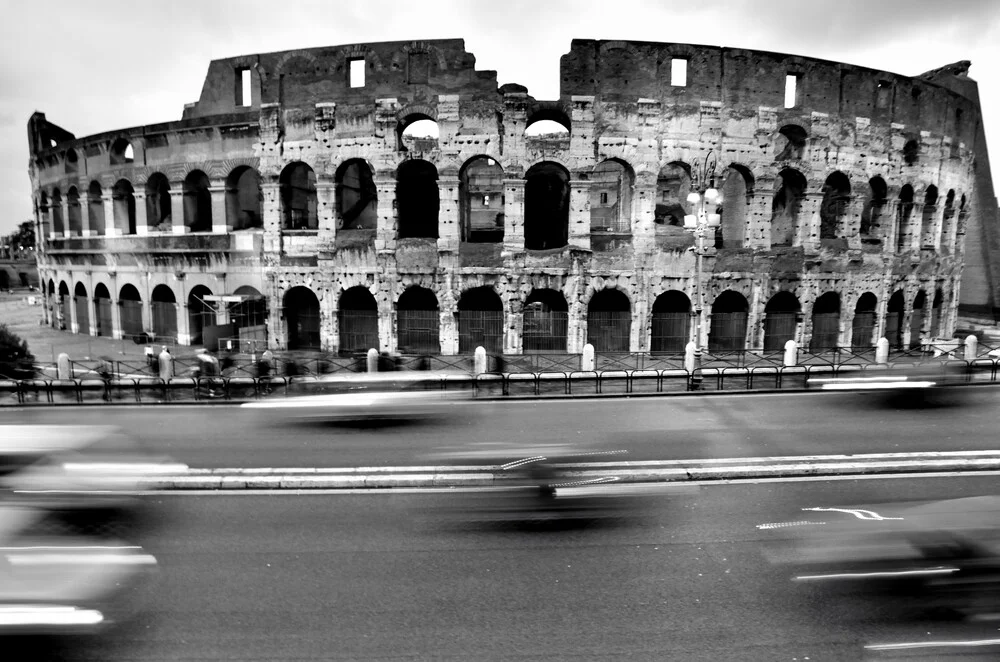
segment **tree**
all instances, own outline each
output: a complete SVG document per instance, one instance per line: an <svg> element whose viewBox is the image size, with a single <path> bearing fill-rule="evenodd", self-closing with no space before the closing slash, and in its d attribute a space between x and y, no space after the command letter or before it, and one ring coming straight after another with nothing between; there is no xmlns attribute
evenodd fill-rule
<svg viewBox="0 0 1000 662"><path fill-rule="evenodd" d="M34 357L29 350L27 342L19 337L16 333L10 331L6 324L0 324L0 378L9 379L30 379L34 373L33 363Z"/></svg>
<svg viewBox="0 0 1000 662"><path fill-rule="evenodd" d="M20 224L15 232L3 238L3 244L9 247L12 255L22 251L32 250L35 245L35 231L33 221L29 220Z"/></svg>

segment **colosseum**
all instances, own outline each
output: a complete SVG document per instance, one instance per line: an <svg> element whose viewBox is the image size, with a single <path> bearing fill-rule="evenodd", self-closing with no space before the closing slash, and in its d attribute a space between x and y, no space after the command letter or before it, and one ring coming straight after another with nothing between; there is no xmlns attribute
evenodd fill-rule
<svg viewBox="0 0 1000 662"><path fill-rule="evenodd" d="M115 130L79 138L36 113L29 119L30 163L47 322L75 333L214 346L224 340L257 341L274 349L460 355L482 346L492 355L581 353L588 342L599 353L672 354L694 339L711 352L781 349L790 338L811 349L869 350L883 336L900 349L954 334L967 228L976 224L976 141L982 122L976 89L964 61L913 77L794 55L672 43L576 40L560 61L560 98L538 101L521 84L498 85L496 71L479 71L461 39L345 45L212 60L198 101L185 107L180 121Z"/></svg>

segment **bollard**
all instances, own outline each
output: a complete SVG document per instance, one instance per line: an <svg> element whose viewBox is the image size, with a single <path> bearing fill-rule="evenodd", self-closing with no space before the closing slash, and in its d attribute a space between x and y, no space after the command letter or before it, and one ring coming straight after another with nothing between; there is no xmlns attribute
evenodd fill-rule
<svg viewBox="0 0 1000 662"><path fill-rule="evenodd" d="M786 368L798 365L797 358L797 343L793 340L787 340L784 346L784 351L783 364Z"/></svg>
<svg viewBox="0 0 1000 662"><path fill-rule="evenodd" d="M159 369L159 375L162 380L166 381L172 378L173 374L173 361L172 356L166 348L164 347L158 357Z"/></svg>
<svg viewBox="0 0 1000 662"><path fill-rule="evenodd" d="M974 335L968 335L965 340L965 361L972 361L977 358L978 348L978 338Z"/></svg>
<svg viewBox="0 0 1000 662"><path fill-rule="evenodd" d="M487 372L487 357L485 347L479 346L475 349L474 358L474 374L479 375Z"/></svg>
<svg viewBox="0 0 1000 662"><path fill-rule="evenodd" d="M59 353L57 360L57 379L64 380L72 379L69 357L67 353Z"/></svg>
<svg viewBox="0 0 1000 662"><path fill-rule="evenodd" d="M693 373L696 367L696 350L697 348L695 342L690 341L685 347L684 369L690 373Z"/></svg>
<svg viewBox="0 0 1000 662"><path fill-rule="evenodd" d="M584 346L581 361L581 371L587 372L588 371L595 371L595 351L593 345L588 343Z"/></svg>
<svg viewBox="0 0 1000 662"><path fill-rule="evenodd" d="M876 342L876 352L875 356L876 364L884 365L888 363L889 351L889 341L883 337Z"/></svg>
<svg viewBox="0 0 1000 662"><path fill-rule="evenodd" d="M367 372L377 372L378 368L379 352L374 348L370 348L367 353L366 358L366 368Z"/></svg>

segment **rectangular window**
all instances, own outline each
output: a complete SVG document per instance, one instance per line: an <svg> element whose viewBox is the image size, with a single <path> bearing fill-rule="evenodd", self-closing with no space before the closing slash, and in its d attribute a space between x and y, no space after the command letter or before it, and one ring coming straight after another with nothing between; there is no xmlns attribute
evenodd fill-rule
<svg viewBox="0 0 1000 662"><path fill-rule="evenodd" d="M796 74L787 74L785 84L784 107L787 108L792 108L796 106L798 101L797 96L798 78L800 77Z"/></svg>
<svg viewBox="0 0 1000 662"><path fill-rule="evenodd" d="M675 58L671 60L671 86L686 86L687 78L687 67L688 61L685 59Z"/></svg>
<svg viewBox="0 0 1000 662"><path fill-rule="evenodd" d="M361 58L349 60L349 84L351 88L359 88L365 86L365 60Z"/></svg>
<svg viewBox="0 0 1000 662"><path fill-rule="evenodd" d="M877 108L884 109L889 107L890 103L891 87L891 83L887 81L880 81L878 84L877 91L876 104Z"/></svg>
<svg viewBox="0 0 1000 662"><path fill-rule="evenodd" d="M607 204L608 202L608 196L607 192L601 192L600 195L600 203L603 204Z"/></svg>
<svg viewBox="0 0 1000 662"><path fill-rule="evenodd" d="M250 69L243 69L241 72L241 106L248 107L252 105L251 73Z"/></svg>

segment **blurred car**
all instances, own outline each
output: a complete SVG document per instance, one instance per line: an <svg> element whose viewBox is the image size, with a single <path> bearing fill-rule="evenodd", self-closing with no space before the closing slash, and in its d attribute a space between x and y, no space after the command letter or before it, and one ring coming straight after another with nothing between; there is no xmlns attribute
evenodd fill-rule
<svg viewBox="0 0 1000 662"><path fill-rule="evenodd" d="M912 405L937 404L954 401L950 398L956 387L969 383L969 370L964 362L926 362L909 364L896 364L884 369L870 369L833 377L809 378L807 388L831 391L873 391L884 396L884 401L891 405Z"/></svg>
<svg viewBox="0 0 1000 662"><path fill-rule="evenodd" d="M291 396L274 395L261 400L242 404L241 408L264 411L285 417L348 421L371 420L410 420L451 415L461 403L472 398L471 390L445 390L448 381L468 382L469 376L459 373L416 371L408 372L393 372L357 373L346 375L329 375L293 383Z"/></svg>
<svg viewBox="0 0 1000 662"><path fill-rule="evenodd" d="M1000 614L1000 496L983 496L927 502L898 503L863 506L803 508L806 520L757 525L781 539L768 545L768 555L772 562L789 569L795 582L811 584L863 584L874 591L905 591L918 606L929 609L943 609L965 616Z"/></svg>

